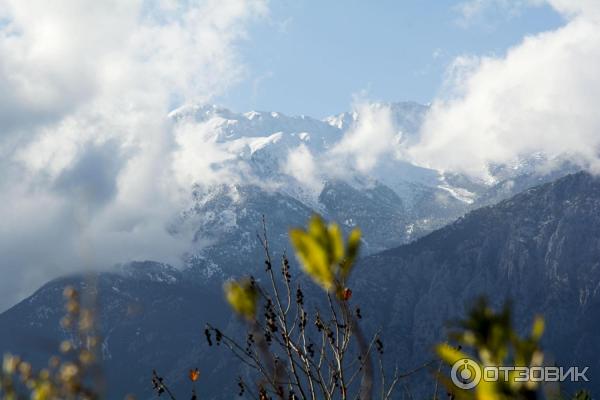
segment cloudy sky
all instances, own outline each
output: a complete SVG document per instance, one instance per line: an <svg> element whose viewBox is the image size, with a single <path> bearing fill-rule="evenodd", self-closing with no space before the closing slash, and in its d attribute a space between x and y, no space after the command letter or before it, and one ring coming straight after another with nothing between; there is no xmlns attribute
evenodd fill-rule
<svg viewBox="0 0 600 400"><path fill-rule="evenodd" d="M433 104L418 142L403 151L403 156L420 165L481 175L489 162L503 162L535 150L570 159L593 171L600 169L598 159L600 115L595 109L600 93L600 2L593 0L350 1L346 2L239 0L55 0L0 0L0 222L0 310L12 305L48 279L83 267L96 268L131 259L155 259L176 264L187 240L169 235L165 226L193 183L182 168L190 154L186 133L175 132L166 115L176 107L191 103L218 103L238 111L257 109L321 117L349 109L357 92L365 99L383 101L412 100ZM390 122L383 117L368 120L372 130L388 132ZM350 136L340 145L358 153L365 146ZM385 150L393 135L382 135L373 149ZM377 162L377 152L366 153L366 168ZM211 149L200 146L207 156Z"/></svg>

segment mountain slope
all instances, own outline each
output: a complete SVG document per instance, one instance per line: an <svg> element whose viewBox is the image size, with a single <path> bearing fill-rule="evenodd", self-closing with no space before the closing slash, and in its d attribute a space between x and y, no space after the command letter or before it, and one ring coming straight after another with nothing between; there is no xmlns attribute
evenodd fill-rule
<svg viewBox="0 0 600 400"><path fill-rule="evenodd" d="M333 149L359 126L362 116L356 112L340 114L322 121L305 116L289 116L274 112L252 112L240 114L214 106L187 106L171 113L176 139L185 143L202 143L219 155L209 167L216 177L202 177L194 186L191 202L173 225L172 229L195 233L193 247L186 256L195 269L204 269L203 275L220 274L226 276L239 270L238 259L261 253L254 236L263 214L267 215L267 222L277 250L287 247L287 228L299 224L315 211L328 219L338 220L347 230L359 224L363 231L366 253L373 253L407 243L452 221L471 209L497 202L529 187L566 174L568 170L560 168L549 174L537 174L535 166L544 162L542 157L521 160L514 165L494 167L496 183L483 182L463 175L423 168L391 154L382 155L371 170L362 171L347 160L339 160L340 155ZM418 140L420 126L428 110L427 106L407 102L375 105L389 110L399 148ZM188 155L191 166L198 155L191 151ZM345 166L339 171L338 163Z"/></svg>
<svg viewBox="0 0 600 400"><path fill-rule="evenodd" d="M369 280L362 277L357 285L357 293L370 293L380 287L378 297L383 298L392 306L380 308L379 303L366 296L361 298L377 311L375 320L386 321L385 330L398 335L394 340L399 357L416 365L429 357L432 344L443 337L443 322L464 315L464 307L476 297L485 293L496 305L510 298L516 306L516 318L519 326L524 330L536 313L546 316L547 329L544 341L555 361L562 366L590 366L590 387L597 393L600 389L600 364L595 355L600 348L600 340L596 333L600 327L600 179L585 173L578 173L529 190L497 205L473 211L456 222L411 244L368 257L361 264Z"/></svg>
<svg viewBox="0 0 600 400"><path fill-rule="evenodd" d="M50 356L56 354L60 342L71 336L60 327L59 321L65 313L62 292L67 285L77 288L92 287L97 302L98 324L102 332L101 349L103 372L108 383L106 398L122 399L127 393L134 393L137 398L153 398L150 382L151 371L155 368L177 387L187 395L186 371L193 366L201 366L204 374L215 386L211 389L212 393L218 393L218 389L225 385L232 389L224 392L231 398L235 389L231 374L223 369L233 362L225 351L208 351L203 338L204 325L207 321L226 328L229 322L230 313L222 297L221 285L198 286L182 272L163 264L144 262L127 265L120 272L68 277L49 282L28 299L0 315L0 353L11 352L24 357L40 368L46 366Z"/></svg>
<svg viewBox="0 0 600 400"><path fill-rule="evenodd" d="M431 358L432 345L444 338L444 322L463 315L464 307L475 297L486 293L496 305L509 298L515 302L517 325L525 329L536 312L545 315L547 322L545 344L554 361L560 365L590 366L588 387L598 392L600 363L595 356L600 349L600 247L600 179L585 173L578 173L529 190L497 205L476 210L450 225L409 244L364 258L356 267L351 286L362 309L368 331L382 327L388 362L407 370ZM235 389L236 363L227 357L227 352L208 348L202 338L202 327L206 321L236 332L237 326L223 302L221 291L222 278L209 280L197 279L198 270L177 271L165 265L147 262L124 267L120 273L101 274L96 278L105 344L104 351L112 399L132 390L142 398L150 395L147 379L152 368L161 368L172 382L185 386L185 370L199 365L205 373L201 390L204 396L229 398ZM0 351L10 350L37 357L37 362L44 362L48 352L65 334L58 327L62 299L60 293L65 284L84 285L87 281L77 277L50 282L31 297L0 316ZM410 387L428 387L426 374L415 378ZM260 259L244 261L260 265Z"/></svg>
<svg viewBox="0 0 600 400"><path fill-rule="evenodd" d="M275 249L282 252L288 246L287 229L291 226L300 225L313 213L321 213L325 218L339 220L346 231L360 223L365 241L364 251L373 253L405 243L451 221L465 212L472 202L457 197L438 171L426 169L392 157L381 159L376 169L367 173L350 169L341 175L322 167L333 155L332 150L362 118L358 113L345 113L323 121L305 116L289 116L273 112L253 112L239 114L214 106L187 106L170 113L176 138L181 143L200 141L219 155L211 166L214 180L203 176L194 186L189 206L182 211L170 228L175 232L194 232L193 246L185 256L188 266L198 271L197 277L217 276L221 279L246 268L245 260L256 258L262 252L255 237L263 215L267 216L267 226ZM400 138L414 140L428 107L412 103L394 103L388 105ZM310 156L300 165L288 165L297 151ZM314 176L309 179L300 172L312 161ZM187 154L192 160L199 155Z"/></svg>

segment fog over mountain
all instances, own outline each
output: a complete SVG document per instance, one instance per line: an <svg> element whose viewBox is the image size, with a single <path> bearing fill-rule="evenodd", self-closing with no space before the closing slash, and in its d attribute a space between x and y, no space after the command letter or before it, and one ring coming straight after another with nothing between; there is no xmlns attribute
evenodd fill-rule
<svg viewBox="0 0 600 400"><path fill-rule="evenodd" d="M0 267L0 310L28 295L34 287L66 272L101 267L123 261L150 258L179 263L180 254L188 248L189 239L172 237L167 228L168 221L179 211L181 189L174 180L170 160L176 147L167 116L176 104L207 101L239 81L245 70L237 51L251 25L268 14L266 2L250 0L172 2L168 1L61 1L57 2L1 0L0 8L0 201L3 205L0 217L5 222L0 229L0 253L3 257ZM186 182L186 199L193 182Z"/></svg>
<svg viewBox="0 0 600 400"><path fill-rule="evenodd" d="M4 241L5 267L12 270L18 265L22 272L12 273L2 283L4 308L49 279L86 266L94 270L109 268L116 263L149 259L186 268L192 259L207 258L215 248L238 246L243 237L242 250L252 246L257 223L265 213L283 233L291 223L300 223L314 211L339 221L346 227L362 226L367 252L379 251L407 242L449 222L486 199L492 202L510 195L523 187L510 188L515 179L532 179L532 184L569 171L565 164L549 173L542 169L547 159L537 154L504 166L499 165L483 179L421 167L404 159L401 152L419 140L419 130L429 108L412 102L399 103L358 103L354 110L321 120L305 116L288 116L275 112L249 112L241 114L214 105L182 107L170 113L167 122L173 142L171 155L165 155L165 170L157 172L153 184L123 183L119 176L130 169L128 156L116 140L87 146L71 165L40 184L50 186L51 192L41 191L33 201L38 207L45 198L49 203L40 219L25 222ZM289 204L274 216L270 206L259 207L261 196ZM147 196L147 202L136 208L122 195L133 192ZM13 205L23 210L10 217L11 224L30 215L26 203ZM38 251L32 253L23 244L30 233L39 244ZM295 219L291 210L303 209ZM123 207L113 208L121 197Z"/></svg>

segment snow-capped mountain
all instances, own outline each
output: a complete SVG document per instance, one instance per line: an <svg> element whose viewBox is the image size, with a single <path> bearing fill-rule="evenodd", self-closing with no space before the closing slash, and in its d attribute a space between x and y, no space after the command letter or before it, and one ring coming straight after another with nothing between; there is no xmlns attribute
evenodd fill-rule
<svg viewBox="0 0 600 400"><path fill-rule="evenodd" d="M289 116L275 112L249 112L241 114L215 106L186 106L172 112L169 116L173 124L176 138L183 148L197 148L203 155L191 154L183 155L192 159L185 167L193 166L193 157L199 157L209 164L208 175L199 175L194 183L192 202L173 226L174 230L193 227L195 248L188 256L191 266L205 271L204 276L219 272L234 273L238 267L232 255L247 259L260 253L256 238L257 227L265 214L276 252L287 248L287 227L303 223L314 211L340 223L347 229L357 226L362 228L366 253L373 253L406 243L448 223L479 205L491 204L533 185L564 174L566 169L545 177L535 173L536 156L510 166L494 166L493 180L485 182L459 174L425 168L410 162L402 157L402 149L418 140L420 127L429 107L411 102L386 104L374 104L365 109L344 113L321 120L305 116ZM381 151L373 164L367 169L361 168L339 148L361 128L363 120L369 118L375 127L360 134L377 135L378 126L388 127L392 151Z"/></svg>
<svg viewBox="0 0 600 400"><path fill-rule="evenodd" d="M474 242L476 255L494 248L495 241L475 242L485 235L512 235L508 229L497 233L495 227L523 208L521 219L526 220L536 205L520 201L517 206L495 208L501 215L492 222L484 218L486 233L468 224L485 210L423 239L418 238L483 205L490 205L533 186L566 174L569 166L538 175L535 165L544 159L536 154L507 166L493 166L490 181L482 182L457 173L427 169L403 159L402 146L418 139L420 124L428 108L411 102L374 106L386 109L388 120L393 151L383 151L369 168L362 168L338 149L362 127L365 117L356 111L320 120L304 116L293 117L271 112L236 113L214 106L188 106L170 113L175 139L182 153L177 155L181 173L192 177L190 201L168 228L175 234L178 230L193 231L193 249L185 255L186 265L182 270L154 262L133 263L114 272L98 274L94 279L99 291L104 343L102 349L112 397L132 390L148 396L147 370L164 367L171 372L170 381L181 382L186 376L180 372L199 362L210 375L205 389L215 397L224 396L222 386L230 383L232 361L209 353L201 345L202 324L207 321L235 329L220 292L224 278L253 274L264 268L263 251L256 237L264 217L274 258L288 250L288 228L304 224L314 211L340 223L345 230L359 225L363 233L363 255L376 254L365 262L386 269L382 281L359 283L373 301L382 301L381 291L399 294L392 302L368 304L386 314L381 319L409 346L393 350L398 359L411 360L414 340L431 339L421 345L428 345L438 338L410 322L419 304L413 305L419 294L406 298L415 285L394 268L404 264L416 278L429 263L444 265L445 257L456 256L442 245L451 241L457 226L464 228L454 252L470 254ZM49 282L33 296L0 315L1 350L12 351L28 356L38 365L47 362L48 350L55 348L65 334L57 323L62 312L60 291L68 283L82 288L88 283L79 275ZM553 192L561 192L564 183L579 179L572 201L595 202L597 191L585 191L586 184L598 186L597 180L579 177L567 180ZM506 266L519 262L522 253L512 251L518 243L506 243ZM535 223L542 227L560 204L552 200L551 207ZM546 191L540 189L520 198L546 202ZM427 304L430 309L444 309L447 295ZM571 225L594 214L592 209L585 208L576 221L565 220ZM49 344L42 350L34 348L40 337ZM389 257L397 252L377 253L400 246L399 257ZM449 273L440 277L440 282L451 278L462 279ZM487 279L485 288L494 288L497 282ZM435 317L437 334L444 320ZM415 279L424 290L431 290L423 281ZM414 253L414 263L401 264ZM484 271L486 266L473 264L473 268ZM556 242L550 234L548 246ZM567 259L558 260L567 268ZM134 378L126 372L137 371Z"/></svg>
<svg viewBox="0 0 600 400"><path fill-rule="evenodd" d="M409 244L364 258L356 267L351 282L356 300L363 310L365 329L371 331L382 329L388 367L408 371L430 359L432 346L444 338L444 322L463 315L463 307L479 294L487 294L496 305L511 297L515 302L517 328L527 331L535 312L546 316L547 329L543 340L548 361L561 366L589 366L590 382L581 383L593 393L598 392L598 334L600 271L597 264L600 254L600 179L581 172L529 190L494 206L481 208L447 226ZM84 287L93 281L98 294L100 325L102 329L102 360L109 384L107 398L121 398L127 393L135 393L138 398L153 398L149 377L153 368L157 368L180 394L188 388L187 375L188 368L200 367L202 375L198 388L203 398L230 399L236 391L235 378L240 372L239 361L222 348L208 347L201 333L205 322L209 322L244 338L224 301L221 290L222 281L202 280L198 283L195 269L179 270L159 263L143 262L124 266L114 273L103 273L91 278L75 276L51 281L30 297L0 316L0 351L17 352L38 365L46 365L49 356L66 334L58 323L63 313L62 289L67 285ZM406 380L415 395L430 393L432 375L427 370ZM247 259L239 252L238 265L252 263L261 268L261 258ZM218 221L223 224L222 236L230 238L235 230L228 221ZM245 193L249 204L259 201L261 192ZM265 199L264 204L278 204L283 198ZM297 264L292 260L294 280L300 275ZM569 392L579 388L566 384ZM219 207L231 209L227 201Z"/></svg>
<svg viewBox="0 0 600 400"><path fill-rule="evenodd" d="M473 187L480 191L486 188L465 178L472 186L468 189L448 180L441 172L420 167L386 153L367 171L362 171L341 158L336 148L360 123L362 116L356 112L346 113L320 120L305 116L289 116L274 112L249 112L240 114L215 106L187 106L174 111L169 116L173 123L175 134L183 148L189 148L190 142L211 149L209 174L214 174L217 178L212 179L201 176L194 183L192 202L173 225L174 230L191 228L194 232L195 247L187 256L189 267L200 270L198 276L227 276L240 270L239 260L257 259L261 250L256 239L257 228L264 214L275 252L287 249L287 229L291 226L303 224L311 214L316 212L340 222L346 230L359 225L363 231L365 253L371 253L400 245L449 222L464 213L474 201ZM428 107L414 103L396 103L373 106L387 109L399 143L414 139Z"/></svg>

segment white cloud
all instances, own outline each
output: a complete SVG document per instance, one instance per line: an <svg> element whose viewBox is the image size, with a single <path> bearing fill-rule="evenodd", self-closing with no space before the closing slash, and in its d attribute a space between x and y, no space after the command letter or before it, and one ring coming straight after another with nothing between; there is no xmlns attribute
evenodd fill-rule
<svg viewBox="0 0 600 400"><path fill-rule="evenodd" d="M341 170L350 167L362 173L367 173L375 167L382 156L392 154L397 150L395 145L398 135L397 129L394 125L391 113L390 107L384 104L357 100L353 106L353 111L357 116L355 123L349 129L341 140L333 148L330 153L333 169Z"/></svg>
<svg viewBox="0 0 600 400"><path fill-rule="evenodd" d="M477 21L484 21L489 25L491 20L490 16L493 15L496 19L501 14L510 18L519 15L524 8L543 5L546 0L468 0L460 3L455 7L459 15L459 19L457 21L460 26L466 27Z"/></svg>
<svg viewBox="0 0 600 400"><path fill-rule="evenodd" d="M179 122L174 130L174 137L178 148L173 153L173 176L180 187L188 187L193 183L215 184L230 181L234 178L233 173L222 165L226 161L235 159L235 154L215 141L213 136L219 131L219 118L203 122L198 122L187 120Z"/></svg>
<svg viewBox="0 0 600 400"><path fill-rule="evenodd" d="M600 3L595 0L536 0L540 2L546 1L559 12L570 18L581 16L588 19L598 19L600 16Z"/></svg>
<svg viewBox="0 0 600 400"><path fill-rule="evenodd" d="M0 253L4 255L0 268L0 309L26 294L49 278L87 266L100 267L139 258L176 262L186 242L167 233L168 225L194 180L203 180L211 168L200 169L190 176L181 175L179 165L207 166L214 155L205 149L194 157L189 152L202 149L202 143L194 143L184 128L175 128L165 116L173 106L187 102L204 102L223 92L244 74L243 64L238 60L236 44L246 37L245 27L252 20L267 13L264 0L146 1L44 0L0 0L0 172L0 201L4 205L0 213Z"/></svg>
<svg viewBox="0 0 600 400"><path fill-rule="evenodd" d="M295 178L299 182L305 185L314 192L318 193L322 187L321 178L319 177L317 163L311 152L306 145L302 144L297 147L289 151L287 157L286 161L282 167L283 172Z"/></svg>
<svg viewBox="0 0 600 400"><path fill-rule="evenodd" d="M409 150L410 157L425 165L442 169L456 170L481 175L489 163L505 163L532 152L543 152L549 157L567 158L591 169L599 170L600 120L596 105L600 92L600 78L597 72L600 68L600 2L581 0L549 0L549 4L568 18L566 25L556 30L525 38L522 43L509 50L504 57L458 58L452 66L445 93L434 102L422 130L421 142Z"/></svg>
<svg viewBox="0 0 600 400"><path fill-rule="evenodd" d="M510 16L518 15L524 8L531 7L536 7L544 5L548 5L567 18L572 18L581 14L585 14L587 18L600 16L600 8L599 3L595 0L467 0L459 3L456 8L461 18L459 22L463 23L467 25L474 20L481 17L487 13L500 11L506 13Z"/></svg>

